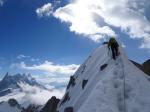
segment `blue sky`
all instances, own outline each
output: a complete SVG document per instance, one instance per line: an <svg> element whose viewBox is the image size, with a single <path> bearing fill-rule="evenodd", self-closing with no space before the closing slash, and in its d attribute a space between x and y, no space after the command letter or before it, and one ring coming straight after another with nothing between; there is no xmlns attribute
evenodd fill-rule
<svg viewBox="0 0 150 112"><path fill-rule="evenodd" d="M94 17L90 15L93 12L87 12L90 11L86 9L86 5L89 1L83 5L80 1L82 0L78 0L78 2L72 2L68 0L58 1L60 0L7 0L3 0L3 4L1 4L0 9L0 73L2 77L7 71L11 73L24 72L36 74L50 74L50 76L54 76L51 74L57 74L57 77L63 77L59 74L67 75L73 73L92 51L94 49L100 45L108 36L112 35L116 35L119 42L125 45L125 49L130 59L134 60L140 63L144 62L146 59L150 58L150 41L149 36L150 32L149 27L150 16L148 12L150 9L149 0L143 0L143 4L138 4L140 0L135 0L135 4L129 7L127 3L125 7L119 4L119 8L123 8L127 7L132 9L133 11L129 12L123 12L127 16L121 21L121 17L120 12L112 13L115 15L110 18L109 19L110 15L101 13L94 12ZM85 9L80 12L78 8L77 9L78 5L85 7ZM82 19L85 13L86 20L84 22L83 20L79 21L78 15ZM42 67L51 67L56 70L48 70ZM111 6L113 7L117 6L114 1ZM141 44L146 45L142 48L139 48ZM138 18L136 23L134 23L134 18ZM64 73L63 68L66 69L67 73ZM108 26L101 29L99 28L102 26ZM59 68L61 72L57 72ZM140 27L146 25L144 28ZM105 9L109 12L108 8ZM96 25L92 23L98 23ZM90 27L88 29L86 25ZM134 11L135 13L130 13ZM142 36L146 36L146 38ZM145 16L146 20L144 18ZM136 31L134 29L135 27Z"/></svg>

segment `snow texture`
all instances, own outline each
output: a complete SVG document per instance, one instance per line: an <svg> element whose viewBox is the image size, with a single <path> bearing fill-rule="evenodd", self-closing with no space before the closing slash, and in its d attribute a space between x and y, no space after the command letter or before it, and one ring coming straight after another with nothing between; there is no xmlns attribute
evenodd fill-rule
<svg viewBox="0 0 150 112"><path fill-rule="evenodd" d="M69 93L69 98L66 102L62 103L60 103L64 100L62 99L57 108L58 112L64 112L65 107L70 107L70 106L74 108L74 112L150 112L150 83L147 78L145 74L129 61L125 53L122 48L119 48L120 54L117 58L116 60L113 60L111 56L111 52L108 50L107 45L103 45L96 49L79 68L74 75L76 84L74 87L70 87L70 88L66 90L66 93ZM84 80L88 80L88 81L84 89L82 89L82 81ZM103 70L101 70L100 67L105 64L109 64Z"/></svg>
<svg viewBox="0 0 150 112"><path fill-rule="evenodd" d="M17 106L13 107L8 104L8 102L4 102L0 104L0 112L21 112L21 109L17 108Z"/></svg>

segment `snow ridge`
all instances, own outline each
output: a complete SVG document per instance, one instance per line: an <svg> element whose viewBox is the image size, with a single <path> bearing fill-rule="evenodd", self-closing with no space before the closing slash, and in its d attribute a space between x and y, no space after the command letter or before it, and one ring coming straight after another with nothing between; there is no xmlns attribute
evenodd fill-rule
<svg viewBox="0 0 150 112"><path fill-rule="evenodd" d="M111 54L107 47L107 45L103 45L96 49L79 68L75 74L74 75L76 85L66 90L66 94L68 94L68 99L64 102L63 102L66 97L65 95L63 99L62 99L57 108L58 112L64 112L65 108L68 107L73 107L74 111L75 112L126 112L124 111L131 112L149 112L150 108L150 83L145 76L145 74L129 61L125 53L121 47L120 50L120 54L116 60L111 59ZM84 90L82 87L83 80L88 80L87 84L86 84ZM99 68L106 63L106 67L102 70Z"/></svg>

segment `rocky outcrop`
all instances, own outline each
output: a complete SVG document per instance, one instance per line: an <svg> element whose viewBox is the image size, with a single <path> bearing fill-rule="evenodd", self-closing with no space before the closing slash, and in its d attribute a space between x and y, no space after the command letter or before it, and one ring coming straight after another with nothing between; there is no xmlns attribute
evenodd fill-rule
<svg viewBox="0 0 150 112"><path fill-rule="evenodd" d="M134 61L130 60L135 66L142 70L142 71L150 76L150 59L146 61L142 64L140 64Z"/></svg>
<svg viewBox="0 0 150 112"><path fill-rule="evenodd" d="M66 108L65 108L64 112L73 112L73 107L68 107Z"/></svg>
<svg viewBox="0 0 150 112"><path fill-rule="evenodd" d="M18 106L19 105L17 101L14 99L9 99L8 102L9 105L13 107Z"/></svg>
<svg viewBox="0 0 150 112"><path fill-rule="evenodd" d="M59 103L60 99L58 99L54 96L52 97L51 98L42 109L41 112L58 112L56 111L57 107L58 103Z"/></svg>
<svg viewBox="0 0 150 112"><path fill-rule="evenodd" d="M100 67L101 71L105 69L106 68L108 64L104 64Z"/></svg>
<svg viewBox="0 0 150 112"><path fill-rule="evenodd" d="M69 89L71 85L73 87L75 84L75 80L74 76L71 76L70 79L69 83L67 87L67 89Z"/></svg>
<svg viewBox="0 0 150 112"><path fill-rule="evenodd" d="M7 101L10 107L14 108L18 108L16 109L21 110L21 112L24 112L24 110L21 106L17 101L18 100L11 98L13 99L10 99ZM25 110L25 112L26 112L26 111Z"/></svg>
<svg viewBox="0 0 150 112"><path fill-rule="evenodd" d="M132 60L130 60L134 65L143 71L143 65L136 62Z"/></svg>
<svg viewBox="0 0 150 112"><path fill-rule="evenodd" d="M82 89L84 89L88 81L89 80L83 80L82 83Z"/></svg>
<svg viewBox="0 0 150 112"><path fill-rule="evenodd" d="M39 112L38 109L40 107L33 104L30 104L27 108L22 111L23 112Z"/></svg>
<svg viewBox="0 0 150 112"><path fill-rule="evenodd" d="M60 106L64 104L66 102L70 100L69 93L70 92L67 92L64 97L62 101L61 102Z"/></svg>
<svg viewBox="0 0 150 112"><path fill-rule="evenodd" d="M143 63L143 66L144 72L150 76L150 59L146 61Z"/></svg>

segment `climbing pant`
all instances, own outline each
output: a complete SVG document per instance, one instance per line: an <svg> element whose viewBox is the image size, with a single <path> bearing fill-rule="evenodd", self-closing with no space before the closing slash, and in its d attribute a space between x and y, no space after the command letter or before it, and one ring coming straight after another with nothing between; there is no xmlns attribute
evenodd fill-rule
<svg viewBox="0 0 150 112"><path fill-rule="evenodd" d="M114 60L115 60L118 55L118 44L117 43L113 43L111 44L112 56Z"/></svg>

